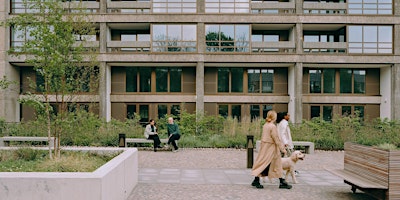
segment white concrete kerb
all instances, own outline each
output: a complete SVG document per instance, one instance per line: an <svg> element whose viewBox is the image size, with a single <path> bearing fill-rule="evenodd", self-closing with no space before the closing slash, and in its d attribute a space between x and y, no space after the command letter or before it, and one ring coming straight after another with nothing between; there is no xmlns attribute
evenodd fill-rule
<svg viewBox="0 0 400 200"><path fill-rule="evenodd" d="M51 200L55 199L62 200L125 200L137 184L138 180L138 152L136 148L132 148L78 147L63 147L63 150L84 151L92 151L105 153L110 152L122 151L123 152L93 172L0 172L0 198L10 200L28 199L33 200ZM16 149L16 147L2 147L0 150L9 149ZM47 149L45 148L37 148L40 149Z"/></svg>

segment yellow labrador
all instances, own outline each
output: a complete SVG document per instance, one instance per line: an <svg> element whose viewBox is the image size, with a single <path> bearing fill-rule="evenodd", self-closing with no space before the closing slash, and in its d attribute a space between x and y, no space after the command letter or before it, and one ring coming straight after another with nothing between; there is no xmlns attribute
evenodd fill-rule
<svg viewBox="0 0 400 200"><path fill-rule="evenodd" d="M281 158L282 163L282 167L285 172L285 180L287 180L289 174L291 174L293 182L294 183L298 183L295 176L295 169L294 167L296 163L298 160L302 160L305 158L305 154L299 151L293 151L290 157L287 157ZM270 183L273 183L274 181L268 177ZM262 177L262 179L264 183L266 182L265 177Z"/></svg>
<svg viewBox="0 0 400 200"><path fill-rule="evenodd" d="M291 174L292 179L293 183L298 183L296 179L295 172L295 165L298 160L302 160L305 158L305 154L299 151L293 151L290 157L286 157L281 159L282 161L282 167L284 171L286 171L285 179L287 180L289 174Z"/></svg>

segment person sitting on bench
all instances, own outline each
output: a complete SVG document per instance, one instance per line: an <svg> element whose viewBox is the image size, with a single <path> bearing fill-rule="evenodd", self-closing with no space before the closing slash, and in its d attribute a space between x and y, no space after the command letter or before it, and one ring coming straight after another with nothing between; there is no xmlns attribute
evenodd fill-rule
<svg viewBox="0 0 400 200"><path fill-rule="evenodd" d="M157 148L163 148L160 146L161 142L158 135L156 126L155 125L155 121L152 119L150 119L148 124L145 129L144 136L149 140L154 140L154 152L158 151L157 150Z"/></svg>

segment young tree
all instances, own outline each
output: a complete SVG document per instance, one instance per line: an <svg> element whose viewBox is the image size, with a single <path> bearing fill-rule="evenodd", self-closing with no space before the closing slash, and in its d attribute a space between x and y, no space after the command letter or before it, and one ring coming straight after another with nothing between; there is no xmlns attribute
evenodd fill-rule
<svg viewBox="0 0 400 200"><path fill-rule="evenodd" d="M70 12L70 7L66 6L71 2L62 2L59 0L24 0L25 12L9 19L6 24L11 27L12 32L25 42L11 48L10 52L17 56L22 55L26 56L26 62L32 65L42 83L36 86L36 93L20 101L32 105L37 109L39 116L42 112L42 116L46 118L47 124L47 134L49 138L48 143L53 135L56 139L54 156L58 157L60 154L60 141L62 133L62 124L66 118L68 103L76 101L77 93L84 92L93 91L97 89L96 84L98 70L96 66L96 53L94 49L85 48L82 43L76 43L77 36L81 36L96 35L94 24L86 19L90 16L86 14L83 7L74 5L74 12ZM53 159L53 153L49 143L49 157ZM51 103L55 103L59 109L54 109Z"/></svg>

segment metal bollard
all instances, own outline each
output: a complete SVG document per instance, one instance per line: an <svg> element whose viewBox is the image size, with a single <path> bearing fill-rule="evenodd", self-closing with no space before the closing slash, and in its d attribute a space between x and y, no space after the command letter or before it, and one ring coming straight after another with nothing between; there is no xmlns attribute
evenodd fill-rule
<svg viewBox="0 0 400 200"><path fill-rule="evenodd" d="M253 142L254 140L254 136L252 135L247 135L247 168L252 168L253 166L253 156L254 150L253 152L254 146Z"/></svg>
<svg viewBox="0 0 400 200"><path fill-rule="evenodd" d="M126 142L126 134L122 133L120 133L119 136L119 147L123 147L127 146L124 144L126 144L125 140Z"/></svg>

